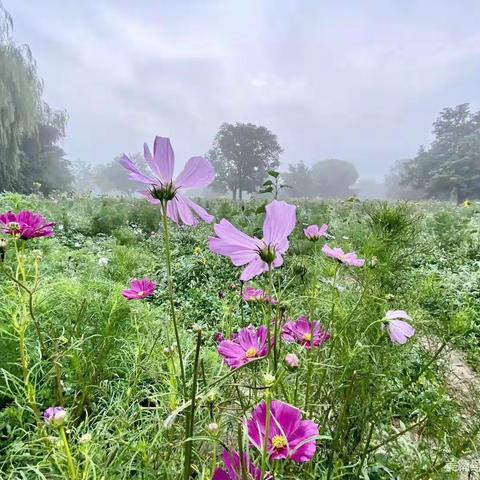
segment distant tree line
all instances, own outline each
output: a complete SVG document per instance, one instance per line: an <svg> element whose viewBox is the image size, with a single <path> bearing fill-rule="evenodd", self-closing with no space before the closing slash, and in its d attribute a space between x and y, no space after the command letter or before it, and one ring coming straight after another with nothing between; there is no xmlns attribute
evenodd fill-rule
<svg viewBox="0 0 480 480"><path fill-rule="evenodd" d="M480 112L472 113L469 104L465 103L452 108L445 108L433 124L433 133L435 138L429 148L421 147L415 157L397 162L390 174L386 179L387 187L392 193L391 197L423 198L443 200L455 200L460 203L467 199L475 199L480 198Z"/></svg>
<svg viewBox="0 0 480 480"><path fill-rule="evenodd" d="M12 19L0 2L0 191L7 190L29 193L36 191L48 194L55 190L64 190L69 188L73 180L70 163L65 159L65 153L58 145L59 140L64 137L67 118L66 112L53 110L42 100L43 86L37 74L35 61L28 46L15 44L11 37L13 25Z"/></svg>

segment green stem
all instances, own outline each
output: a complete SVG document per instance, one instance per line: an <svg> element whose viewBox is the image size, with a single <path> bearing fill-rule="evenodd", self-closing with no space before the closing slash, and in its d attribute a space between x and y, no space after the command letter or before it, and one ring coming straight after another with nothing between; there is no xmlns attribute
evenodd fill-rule
<svg viewBox="0 0 480 480"><path fill-rule="evenodd" d="M62 424L59 428L60 434L62 441L63 446L67 461L67 465L69 474L69 480L77 480L77 471L75 465L66 435L65 430Z"/></svg>
<svg viewBox="0 0 480 480"><path fill-rule="evenodd" d="M185 452L184 475L184 480L189 480L191 471L191 460L193 443L194 423L196 400L196 395L198 376L199 366L200 350L202 337L202 333L200 330L197 334L197 342L195 355L191 395L191 404L189 413L186 417L186 435Z"/></svg>
<svg viewBox="0 0 480 480"><path fill-rule="evenodd" d="M171 257L170 240L167 216L167 205L166 201L161 203L163 225L165 257L167 266L167 278L169 294L169 301L170 305L172 322L173 324L179 359L181 380L184 394L186 396L186 381L183 358L180 339L174 305L174 293L172 275L172 266Z"/></svg>
<svg viewBox="0 0 480 480"><path fill-rule="evenodd" d="M263 479L267 470L269 461L268 456L268 448L270 428L271 416L271 393L269 388L266 394L266 416L265 435L263 441L262 456L261 469L261 473L260 478Z"/></svg>

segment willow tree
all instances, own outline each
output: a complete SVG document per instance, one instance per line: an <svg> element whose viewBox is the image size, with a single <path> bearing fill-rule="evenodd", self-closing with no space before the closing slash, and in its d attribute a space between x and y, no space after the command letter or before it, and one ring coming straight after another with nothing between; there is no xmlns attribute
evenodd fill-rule
<svg viewBox="0 0 480 480"><path fill-rule="evenodd" d="M22 184L22 164L25 159L20 147L24 137L35 133L42 118L42 84L37 75L35 62L28 46L15 45L11 37L12 19L0 3L0 190L17 190Z"/></svg>

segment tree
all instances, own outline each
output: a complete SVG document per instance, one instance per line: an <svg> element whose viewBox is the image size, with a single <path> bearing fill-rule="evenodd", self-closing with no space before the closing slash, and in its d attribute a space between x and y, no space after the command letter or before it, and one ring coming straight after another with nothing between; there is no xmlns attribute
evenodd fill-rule
<svg viewBox="0 0 480 480"><path fill-rule="evenodd" d="M276 136L266 128L248 123L238 123L232 124L226 123L222 124L214 140L212 148L207 155L214 166L216 171L216 178L213 188L220 193L230 191L234 200L238 198L242 200L243 192L254 192L261 186L269 170L275 170L279 165L279 157L282 151Z"/></svg>
<svg viewBox="0 0 480 480"><path fill-rule="evenodd" d="M300 198L314 196L315 188L313 182L311 169L301 160L298 164L294 165L290 164L287 172L283 174L285 181L291 188L288 193L293 197Z"/></svg>
<svg viewBox="0 0 480 480"><path fill-rule="evenodd" d="M433 131L435 138L429 149L421 147L416 157L406 162L402 171L401 184L423 190L426 198L448 199L455 195L459 204L468 198L480 198L480 112L472 113L468 104L462 104L452 108L444 108L433 125Z"/></svg>
<svg viewBox="0 0 480 480"><path fill-rule="evenodd" d="M91 164L83 161L79 158L73 162L74 178L75 176L74 190L78 193L82 194L87 193L92 191L94 187L93 180L93 169Z"/></svg>
<svg viewBox="0 0 480 480"><path fill-rule="evenodd" d="M65 159L65 152L56 144L64 135L67 117L65 112L51 110L45 107L43 121L37 127L36 132L32 135L24 137L21 145L21 149L24 159L21 171L22 189L26 194L36 189L46 195L56 191L64 191L70 188L74 179L70 162Z"/></svg>
<svg viewBox="0 0 480 480"><path fill-rule="evenodd" d="M93 180L96 186L103 192L108 193L113 192L124 193L130 195L136 190L137 186L129 180L125 169L120 165L119 161L121 157L120 156L105 165L100 165L96 166L93 172ZM137 165L143 165L143 154L137 153L129 156Z"/></svg>
<svg viewBox="0 0 480 480"><path fill-rule="evenodd" d="M312 182L317 193L315 193L323 198L344 198L350 196L356 192L350 187L355 183L359 176L358 172L353 164L346 161L334 159L327 159L316 163L312 166L311 171Z"/></svg>
<svg viewBox="0 0 480 480"><path fill-rule="evenodd" d="M72 179L69 163L65 160L63 150L55 144L65 135L66 113L53 111L41 98L43 90L42 83L37 74L35 61L28 46L17 46L10 37L13 26L12 19L0 3L0 190L10 190L29 193L38 189L45 193L55 190L63 190L69 187Z"/></svg>
<svg viewBox="0 0 480 480"><path fill-rule="evenodd" d="M424 198L425 194L422 190L414 188L402 182L405 172L406 165L409 161L407 158L396 162L387 175L385 175L385 191L387 198L395 200L418 200Z"/></svg>

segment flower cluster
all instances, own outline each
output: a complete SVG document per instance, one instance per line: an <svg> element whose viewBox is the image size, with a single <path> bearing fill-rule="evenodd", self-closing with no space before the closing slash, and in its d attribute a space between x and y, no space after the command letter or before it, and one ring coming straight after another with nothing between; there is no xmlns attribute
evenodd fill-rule
<svg viewBox="0 0 480 480"><path fill-rule="evenodd" d="M262 302L266 303L277 304L275 298L268 296L264 291L264 290L249 286L244 288L242 293L242 297L244 301L249 302Z"/></svg>

